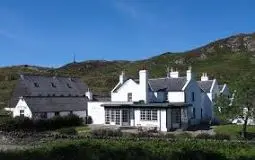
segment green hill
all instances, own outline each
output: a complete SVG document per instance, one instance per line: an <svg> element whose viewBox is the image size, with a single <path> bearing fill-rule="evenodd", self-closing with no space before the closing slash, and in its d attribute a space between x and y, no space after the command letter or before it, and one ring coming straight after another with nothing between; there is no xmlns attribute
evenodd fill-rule
<svg viewBox="0 0 255 160"><path fill-rule="evenodd" d="M167 66L177 68L183 75L188 66L192 65L193 69L197 74L197 78L200 78L202 72L207 72L211 78L217 78L222 83L228 83L230 87L234 90L236 81L240 80L240 77L247 74L255 75L255 33L250 34L240 34L216 41L209 44L193 50L181 53L165 53L148 59L136 61L102 61L98 60L75 63L68 64L62 67L53 69L26 65L0 68L0 109L8 105L8 99L10 98L12 90L18 77L18 73L27 73L45 75L52 75L77 76L82 78L95 93L106 94L110 92L110 91L118 81L118 76L122 70L125 70L126 74L131 77L137 77L138 70L147 68L149 71L150 77L162 77L166 76L166 70Z"/></svg>

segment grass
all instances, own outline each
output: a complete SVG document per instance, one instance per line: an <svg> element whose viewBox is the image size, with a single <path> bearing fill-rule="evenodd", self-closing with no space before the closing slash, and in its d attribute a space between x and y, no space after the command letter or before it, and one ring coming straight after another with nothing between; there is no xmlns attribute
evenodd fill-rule
<svg viewBox="0 0 255 160"><path fill-rule="evenodd" d="M235 125L229 124L231 125L224 125L214 126L214 130L216 133L223 134L227 134L231 136L231 139L236 139L240 137L240 132L242 131L242 127L244 126L240 125ZM247 126L247 132L254 134L255 134L255 126Z"/></svg>

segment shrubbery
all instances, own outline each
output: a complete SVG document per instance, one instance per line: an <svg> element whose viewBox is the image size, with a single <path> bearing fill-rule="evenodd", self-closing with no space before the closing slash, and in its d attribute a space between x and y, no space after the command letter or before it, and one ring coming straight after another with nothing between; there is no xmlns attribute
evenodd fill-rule
<svg viewBox="0 0 255 160"><path fill-rule="evenodd" d="M196 160L224 160L226 159L231 160L255 159L255 153L252 146L248 144L242 143L221 142L199 141L194 140L188 141L182 140L167 142L168 141L148 140L134 140L120 139L116 140L106 139L97 140L93 139L89 139L87 140L73 140L62 142L47 144L44 147L36 149L32 149L25 151L18 151L0 152L0 159L9 159L7 160L15 159L24 160L22 159L31 160L36 160L41 159L54 160L58 159L65 160L73 159L77 160L81 160L86 159L86 160L95 159L99 160L103 159L120 160L144 159L149 160Z"/></svg>
<svg viewBox="0 0 255 160"><path fill-rule="evenodd" d="M5 131L40 131L53 130L65 127L79 126L83 123L82 119L75 115L67 115L69 116L64 116L62 117L58 116L51 119L47 119L43 120L42 119L38 120L32 120L28 118L18 117L12 118L8 118L4 120L1 121L0 126L0 130Z"/></svg>
<svg viewBox="0 0 255 160"><path fill-rule="evenodd" d="M65 135L77 135L77 130L76 132L75 128L62 128L58 130L59 133Z"/></svg>

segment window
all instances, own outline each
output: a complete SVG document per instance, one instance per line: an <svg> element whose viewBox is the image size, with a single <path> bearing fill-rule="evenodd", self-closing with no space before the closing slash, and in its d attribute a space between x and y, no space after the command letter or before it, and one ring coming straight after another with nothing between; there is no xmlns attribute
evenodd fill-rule
<svg viewBox="0 0 255 160"><path fill-rule="evenodd" d="M116 110L116 116L115 114L116 118L116 122L115 120L116 124L116 125L120 125L120 110Z"/></svg>
<svg viewBox="0 0 255 160"><path fill-rule="evenodd" d="M24 117L24 110L20 110L20 117Z"/></svg>
<svg viewBox="0 0 255 160"><path fill-rule="evenodd" d="M196 101L195 100L195 94L196 93L192 92L192 102Z"/></svg>
<svg viewBox="0 0 255 160"><path fill-rule="evenodd" d="M35 81L34 85L37 89L38 88L40 87L38 83L36 82Z"/></svg>
<svg viewBox="0 0 255 160"><path fill-rule="evenodd" d="M197 109L193 108L193 117L195 120L196 116L196 110Z"/></svg>
<svg viewBox="0 0 255 160"><path fill-rule="evenodd" d="M47 117L47 113L45 112L41 113L40 114L40 118L42 119L46 119Z"/></svg>
<svg viewBox="0 0 255 160"><path fill-rule="evenodd" d="M106 124L110 124L110 110L109 109L105 109L105 122Z"/></svg>
<svg viewBox="0 0 255 160"><path fill-rule="evenodd" d="M158 121L157 120L157 115L158 117L157 110L152 110L152 120Z"/></svg>
<svg viewBox="0 0 255 160"><path fill-rule="evenodd" d="M172 116L171 114L172 118L173 123L180 123L181 119L181 109L172 109Z"/></svg>
<svg viewBox="0 0 255 160"><path fill-rule="evenodd" d="M201 120L203 117L203 109L201 107Z"/></svg>
<svg viewBox="0 0 255 160"><path fill-rule="evenodd" d="M156 121L158 119L157 110L141 110L140 113L140 118L141 120L150 121Z"/></svg>
<svg viewBox="0 0 255 160"><path fill-rule="evenodd" d="M52 81L51 86L54 88L56 88L56 86Z"/></svg>
<svg viewBox="0 0 255 160"><path fill-rule="evenodd" d="M111 122L115 122L115 112L116 114L115 110L111 110Z"/></svg>
<svg viewBox="0 0 255 160"><path fill-rule="evenodd" d="M72 88L72 86L68 83L66 84L68 88Z"/></svg>
<svg viewBox="0 0 255 160"><path fill-rule="evenodd" d="M61 114L59 112L55 112L55 116L59 116Z"/></svg>
<svg viewBox="0 0 255 160"><path fill-rule="evenodd" d="M132 102L132 93L128 93L128 102Z"/></svg>

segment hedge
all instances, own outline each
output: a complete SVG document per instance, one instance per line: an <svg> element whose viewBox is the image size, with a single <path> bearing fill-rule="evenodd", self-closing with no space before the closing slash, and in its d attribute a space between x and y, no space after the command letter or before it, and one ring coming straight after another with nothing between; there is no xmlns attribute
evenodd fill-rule
<svg viewBox="0 0 255 160"><path fill-rule="evenodd" d="M19 117L11 118L4 119L0 121L0 130L9 132L12 131L40 131L53 130L65 127L78 126L82 125L83 122L82 119L75 115L69 115L67 116L57 116L50 119L44 119L34 120L32 119Z"/></svg>
<svg viewBox="0 0 255 160"><path fill-rule="evenodd" d="M82 159L91 160L105 160L109 159L114 160L130 160L135 159L158 160L206 160L226 160L224 159L233 160L254 159L255 157L254 146L244 143L219 142L214 142L202 140L193 140L189 141L183 140L171 141L171 142L156 140L151 140L141 141L121 139L116 140L102 139L100 140L92 139L80 140L60 141L45 145L40 148L23 151L16 151L0 152L0 159L6 159L10 160L15 159L24 160L22 159L31 160L70 160L68 159L77 160L84 160Z"/></svg>

